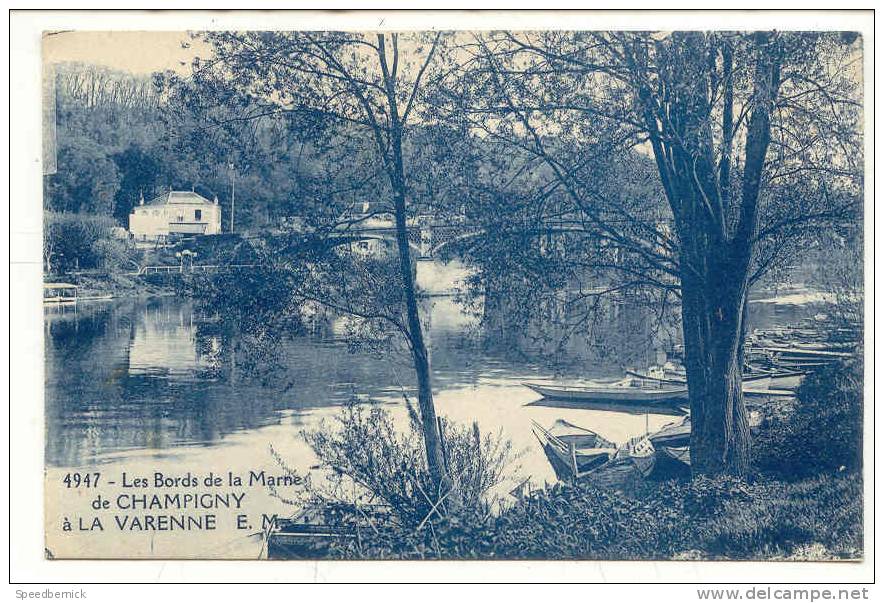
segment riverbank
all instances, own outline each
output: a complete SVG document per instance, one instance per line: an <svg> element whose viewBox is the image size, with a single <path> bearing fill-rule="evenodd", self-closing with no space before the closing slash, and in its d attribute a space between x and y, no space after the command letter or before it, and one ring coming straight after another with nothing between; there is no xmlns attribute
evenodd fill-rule
<svg viewBox="0 0 884 603"><path fill-rule="evenodd" d="M750 483L726 479L698 479L687 483L668 482L661 484L641 498L633 498L587 483L560 485L531 496L498 517L490 520L456 518L434 524L431 535L406 533L354 542L332 551L332 556L354 559L536 559L615 560L854 560L862 558L862 478L857 474L823 476L793 483L773 480Z"/></svg>
<svg viewBox="0 0 884 603"><path fill-rule="evenodd" d="M174 281L161 275L137 276L125 273L82 272L78 273L44 276L44 282L63 282L77 285L79 298L129 298L155 296L174 295L176 290Z"/></svg>
<svg viewBox="0 0 884 603"><path fill-rule="evenodd" d="M417 529L399 528L331 544L329 557L353 559L558 559L615 560L855 560L863 558L862 367L857 360L827 367L808 378L799 390L794 407L770 406L754 434L754 464L747 478L695 476L658 482L646 480L638 487L611 487L589 480L543 488L515 502L498 515L468 511L436 520Z"/></svg>

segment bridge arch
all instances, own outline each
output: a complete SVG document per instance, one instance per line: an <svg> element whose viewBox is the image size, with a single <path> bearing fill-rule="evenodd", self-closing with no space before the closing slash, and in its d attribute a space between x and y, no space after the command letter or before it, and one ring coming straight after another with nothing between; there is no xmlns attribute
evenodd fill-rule
<svg viewBox="0 0 884 603"><path fill-rule="evenodd" d="M362 241L374 240L375 241L383 241L391 244L391 249L395 249L398 244L396 237L391 234L369 233L368 233L355 236L350 240L351 244L357 244ZM415 253L417 258L421 258L425 257L420 244L410 240L409 243L409 248Z"/></svg>
<svg viewBox="0 0 884 603"><path fill-rule="evenodd" d="M451 238L444 239L431 248L429 252L429 257L435 257L438 253L451 244L477 237L481 235L485 231L472 231L474 232L463 233Z"/></svg>

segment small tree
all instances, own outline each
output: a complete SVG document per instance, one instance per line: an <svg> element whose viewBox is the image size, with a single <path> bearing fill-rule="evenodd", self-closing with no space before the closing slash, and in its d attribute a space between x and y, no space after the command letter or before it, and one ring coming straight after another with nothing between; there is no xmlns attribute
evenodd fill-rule
<svg viewBox="0 0 884 603"><path fill-rule="evenodd" d="M429 473L443 491L446 477L433 397L429 360L415 290L409 223L414 217L414 208L410 206L409 164L403 147L418 114L423 88L441 52L442 34L414 34L403 42L398 34L369 34L342 32L213 32L202 35L213 47L213 57L195 64L191 100L214 124L255 123L268 117L287 116L298 121L308 130L362 149L360 156L370 160L386 181L382 184L371 175L374 192L386 196L376 213L390 213L394 218L397 272L374 282L385 291L397 290L398 295L381 295L363 304L367 291L357 289L358 299L330 297L326 288L311 300L364 319L384 321L402 334L410 350L418 386L418 401ZM336 206L316 213L329 219L321 225L314 222L314 232L322 236L340 236L342 231L366 218L362 215L349 222ZM340 260L329 256L325 260L338 267ZM381 277L384 272L375 270L372 278ZM396 301L392 306L377 300Z"/></svg>

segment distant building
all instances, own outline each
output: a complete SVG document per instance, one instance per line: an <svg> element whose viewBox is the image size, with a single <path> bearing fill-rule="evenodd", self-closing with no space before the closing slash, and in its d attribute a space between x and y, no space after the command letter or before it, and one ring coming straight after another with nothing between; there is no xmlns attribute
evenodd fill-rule
<svg viewBox="0 0 884 603"><path fill-rule="evenodd" d="M163 240L174 234L188 235L204 235L219 234L221 230L221 209L216 198L211 201L194 192L188 191L173 191L169 190L145 203L143 195L129 217L129 231L137 241L148 241Z"/></svg>

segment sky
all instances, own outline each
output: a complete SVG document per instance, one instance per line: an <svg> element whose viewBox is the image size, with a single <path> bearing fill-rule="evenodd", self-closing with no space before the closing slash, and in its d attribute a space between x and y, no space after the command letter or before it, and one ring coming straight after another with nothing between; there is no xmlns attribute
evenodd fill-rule
<svg viewBox="0 0 884 603"><path fill-rule="evenodd" d="M196 55L208 56L208 47L200 41L190 39L188 32L124 31L66 31L62 32L43 32L43 55L45 63L80 62L95 64L142 75L170 69L189 74L191 61Z"/></svg>

